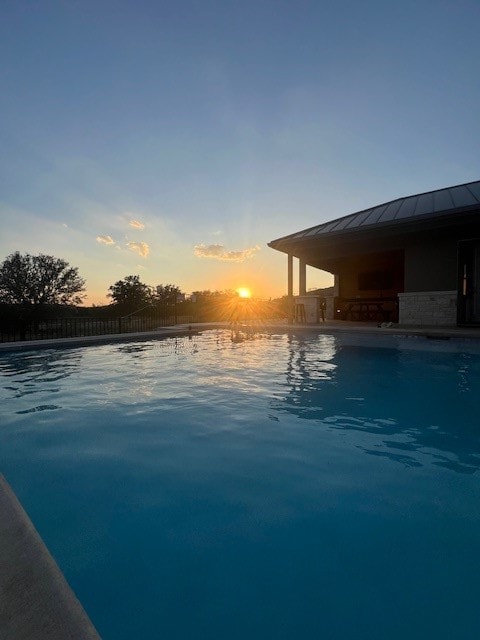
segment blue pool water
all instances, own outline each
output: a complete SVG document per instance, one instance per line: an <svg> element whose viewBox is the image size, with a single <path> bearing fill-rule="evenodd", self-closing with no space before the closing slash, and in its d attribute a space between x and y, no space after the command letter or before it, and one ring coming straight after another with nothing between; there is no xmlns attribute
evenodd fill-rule
<svg viewBox="0 0 480 640"><path fill-rule="evenodd" d="M233 335L225 330L189 338L10 354L0 357L0 469L16 492L104 640L165 638L174 639L333 639L478 638L480 633L480 418L480 351L416 338L379 339L374 343L349 336Z"/></svg>

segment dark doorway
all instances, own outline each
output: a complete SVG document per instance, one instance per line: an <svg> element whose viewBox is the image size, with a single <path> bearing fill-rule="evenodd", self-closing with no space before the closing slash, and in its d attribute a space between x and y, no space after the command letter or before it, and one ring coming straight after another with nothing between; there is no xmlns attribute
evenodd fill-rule
<svg viewBox="0 0 480 640"><path fill-rule="evenodd" d="M457 317L458 324L465 325L480 325L480 239L466 241L460 241L458 251L458 319Z"/></svg>

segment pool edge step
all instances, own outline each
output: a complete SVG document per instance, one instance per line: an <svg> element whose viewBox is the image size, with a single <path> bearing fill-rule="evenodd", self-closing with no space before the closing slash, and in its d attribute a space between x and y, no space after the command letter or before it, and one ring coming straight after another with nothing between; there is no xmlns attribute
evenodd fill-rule
<svg viewBox="0 0 480 640"><path fill-rule="evenodd" d="M7 638L18 640L63 640L71 638L77 640L101 640L99 635L22 506L4 477L0 473L0 639Z"/></svg>

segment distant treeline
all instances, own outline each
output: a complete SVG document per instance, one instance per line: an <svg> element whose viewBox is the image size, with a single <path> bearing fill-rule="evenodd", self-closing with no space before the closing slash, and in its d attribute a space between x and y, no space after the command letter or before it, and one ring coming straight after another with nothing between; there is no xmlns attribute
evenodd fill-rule
<svg viewBox="0 0 480 640"><path fill-rule="evenodd" d="M77 269L61 258L42 254L37 255L23 254L17 251L7 257L0 266L0 331L34 335L41 331L41 323L52 325L52 321L69 319L102 320L119 320L118 327L124 326L123 319L128 319L132 326L134 318L141 325L141 318L153 324L157 321L164 322L183 322L178 318L189 318L188 322L202 322L225 321L235 323L246 321L263 321L285 317L288 313L288 303L286 297L271 301L260 301L240 297L236 291L197 291L187 297L177 285L170 284L151 286L143 283L138 275L129 275L109 286L107 296L113 302L107 305L87 307L81 306L86 294L85 280L80 276Z"/></svg>
<svg viewBox="0 0 480 640"><path fill-rule="evenodd" d="M123 305L114 303L102 306L91 306L63 305L59 304L37 306L0 303L0 325L4 330L21 322L27 323L58 319L69 318L113 319L135 315L146 317L167 312L181 317L188 316L197 322L236 321L249 320L276 319L287 317L288 311L288 303L286 297L268 301L247 300L241 299L229 292L211 292L207 291L194 293L191 299L176 299L145 305L141 308L134 309L129 305Z"/></svg>

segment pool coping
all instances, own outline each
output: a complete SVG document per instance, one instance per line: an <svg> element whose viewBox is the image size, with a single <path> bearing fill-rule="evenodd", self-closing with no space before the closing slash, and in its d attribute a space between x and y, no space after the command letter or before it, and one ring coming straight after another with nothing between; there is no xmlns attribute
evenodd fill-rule
<svg viewBox="0 0 480 640"><path fill-rule="evenodd" d="M100 640L100 636L51 555L5 478L0 473L0 637L18 640L63 640L70 638L77 640Z"/></svg>
<svg viewBox="0 0 480 640"><path fill-rule="evenodd" d="M115 334L109 334L90 336L81 336L69 338L30 340L0 343L0 352L7 352L23 350L28 350L45 349L59 347L78 347L111 343L162 339L165 337L177 337L189 335L194 335L199 332L198 325L176 325L169 327L162 328L152 331ZM202 325L202 331L205 327L213 329L213 325Z"/></svg>
<svg viewBox="0 0 480 640"><path fill-rule="evenodd" d="M215 329L229 329L233 331L252 330L277 332L329 334L342 333L353 333L361 335L369 335L412 336L436 339L457 339L480 340L480 328L425 326L404 326L398 325L384 326L373 323L342 321L332 321L319 324L291 324L282 321L275 322L240 324L232 326L230 322L218 322L185 324L159 328L153 331L132 333L110 334L101 335L0 343L0 353L29 350L46 349L60 347L79 347L102 344L151 340L157 340L169 337L193 336L204 331Z"/></svg>

